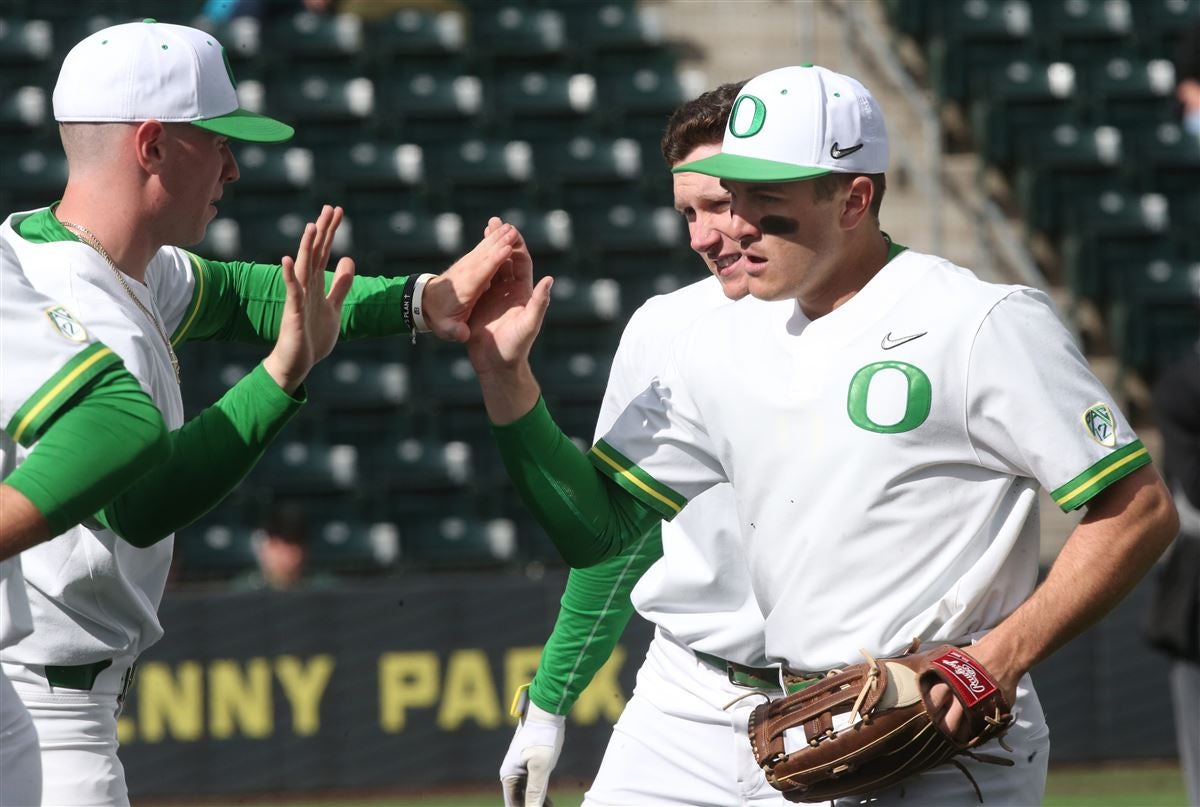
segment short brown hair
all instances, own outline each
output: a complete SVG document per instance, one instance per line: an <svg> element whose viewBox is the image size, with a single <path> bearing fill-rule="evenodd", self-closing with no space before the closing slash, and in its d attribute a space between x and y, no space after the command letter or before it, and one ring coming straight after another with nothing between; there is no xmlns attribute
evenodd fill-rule
<svg viewBox="0 0 1200 807"><path fill-rule="evenodd" d="M671 115L661 145L662 154L668 167L673 167L679 163L697 147L722 142L725 128L733 104L746 80L721 85L678 107Z"/></svg>
<svg viewBox="0 0 1200 807"><path fill-rule="evenodd" d="M827 201L832 199L837 192L849 186L855 178L864 176L871 180L874 187L874 192L870 209L874 218L878 221L883 197L886 190L886 175L882 173L876 174L850 173L830 173L812 179L814 196L817 201Z"/></svg>

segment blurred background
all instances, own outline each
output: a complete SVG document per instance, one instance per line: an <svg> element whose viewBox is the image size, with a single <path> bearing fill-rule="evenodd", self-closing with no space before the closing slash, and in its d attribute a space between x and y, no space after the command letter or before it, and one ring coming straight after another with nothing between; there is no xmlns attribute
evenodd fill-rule
<svg viewBox="0 0 1200 807"><path fill-rule="evenodd" d="M881 99L894 145L882 226L900 243L950 258L992 281L1035 285L1051 293L1091 362L1156 455L1160 446L1150 393L1163 370L1200 339L1200 99L1189 115L1177 88L1197 78L1198 0L44 0L0 0L0 201L6 214L57 200L67 174L49 103L58 68L69 47L93 30L142 17L205 27L226 47L243 105L295 124L297 136L284 146L235 146L241 171L198 253L209 258L275 262L294 251L304 224L328 201L347 208L336 251L356 258L360 275L441 271L478 240L489 214L517 222L532 246L537 274L555 274L554 298L534 362L551 409L570 436L588 445L617 340L628 316L650 295L670 291L704 276L673 202L658 143L671 110L704 90L784 65L811 61L858 77ZM475 380L461 346L398 337L341 344L309 380L310 401L251 476L224 505L176 537L176 566L161 610L167 637L144 657L120 729L131 794L140 802L364 792L422 794L491 785L512 730L507 701L533 673L566 576L556 551L515 499L493 449ZM1166 660L1143 639L1149 582L1103 622L1034 672L1054 734L1053 763L1084 765L1083 781L1112 761L1173 760L1175 719L1166 687ZM616 655L575 709L555 781L579 790L594 771L650 637L637 617ZM180 354L189 417L208 405L263 357L267 349L189 343ZM1177 769L1151 768L1165 795L1139 779L1124 804L1185 803ZM1048 566L1078 517L1065 516L1043 500L1043 560Z"/></svg>

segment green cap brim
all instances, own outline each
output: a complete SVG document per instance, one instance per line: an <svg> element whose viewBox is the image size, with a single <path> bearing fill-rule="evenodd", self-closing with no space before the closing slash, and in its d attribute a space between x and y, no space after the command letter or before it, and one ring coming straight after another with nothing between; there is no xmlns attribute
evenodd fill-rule
<svg viewBox="0 0 1200 807"><path fill-rule="evenodd" d="M672 173L694 172L731 180L757 182L781 182L807 179L832 173L829 168L805 166L725 153L720 153L709 157L676 166L672 169Z"/></svg>
<svg viewBox="0 0 1200 807"><path fill-rule="evenodd" d="M294 128L274 119L241 109L237 109L227 114L208 119L193 121L192 125L232 138L245 141L269 143L281 142L291 139L294 134Z"/></svg>

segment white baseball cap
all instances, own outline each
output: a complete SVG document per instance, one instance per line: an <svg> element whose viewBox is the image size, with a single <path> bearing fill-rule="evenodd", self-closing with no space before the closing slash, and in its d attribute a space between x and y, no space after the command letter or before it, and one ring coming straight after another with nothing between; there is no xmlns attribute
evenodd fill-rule
<svg viewBox="0 0 1200 807"><path fill-rule="evenodd" d="M771 70L748 81L734 101L720 154L674 167L673 172L695 172L732 180L758 182L780 182L807 179L831 173L884 173L888 165L889 151L884 119L878 102L859 81L819 66L807 64Z"/></svg>
<svg viewBox="0 0 1200 807"><path fill-rule="evenodd" d="M80 41L65 57L53 95L54 118L60 122L138 122L152 119L164 122L187 122L232 138L260 142L278 142L290 139L295 132L290 125L240 108L235 81L224 49L214 36L197 29L148 19L102 29Z"/></svg>

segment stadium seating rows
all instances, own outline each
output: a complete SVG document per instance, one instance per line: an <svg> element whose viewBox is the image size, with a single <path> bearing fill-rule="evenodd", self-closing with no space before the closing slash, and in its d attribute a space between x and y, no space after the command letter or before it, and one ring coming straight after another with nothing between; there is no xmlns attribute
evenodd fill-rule
<svg viewBox="0 0 1200 807"><path fill-rule="evenodd" d="M1168 361L1200 340L1200 240L1195 225L1200 219L1200 138L1188 135L1179 124L1174 59L1184 30L1200 23L1199 0L885 0L893 26L919 43L926 57L931 83L943 101L958 104L971 123L972 135L983 159L1009 177L1023 221L1058 247L1065 282L1074 305L1090 303L1105 317L1110 342L1123 374L1136 373L1149 382Z"/></svg>
<svg viewBox="0 0 1200 807"><path fill-rule="evenodd" d="M353 255L363 275L440 271L478 239L489 215L500 214L520 225L542 272L555 274L554 303L536 356L546 395L569 435L587 445L623 321L644 298L699 278L702 269L687 250L686 227L671 205L669 176L660 166L658 143L670 111L705 88L677 68L678 57L653 15L630 0L471 0L466 3L401 7L375 18L297 13L235 18L212 25L231 58L242 104L296 124L297 137L283 147L238 146L240 174L197 253L211 258L274 261L294 250L304 223L325 200L348 208L334 253ZM515 501L492 444L473 372L460 346L399 337L342 344L309 378L310 401L227 503L181 534L177 543L182 579L227 579L253 568L259 526L272 508L301 503L309 515L311 562L317 572L387 573L405 569L515 568L560 561L551 544ZM66 167L51 115L51 94L65 48L95 29L149 15L168 21L193 22L200 0L79 0L71 5L8 0L0 32L0 202L6 210L34 208L54 199L65 183ZM182 346L185 407L192 416L260 361L268 347L200 343Z"/></svg>

